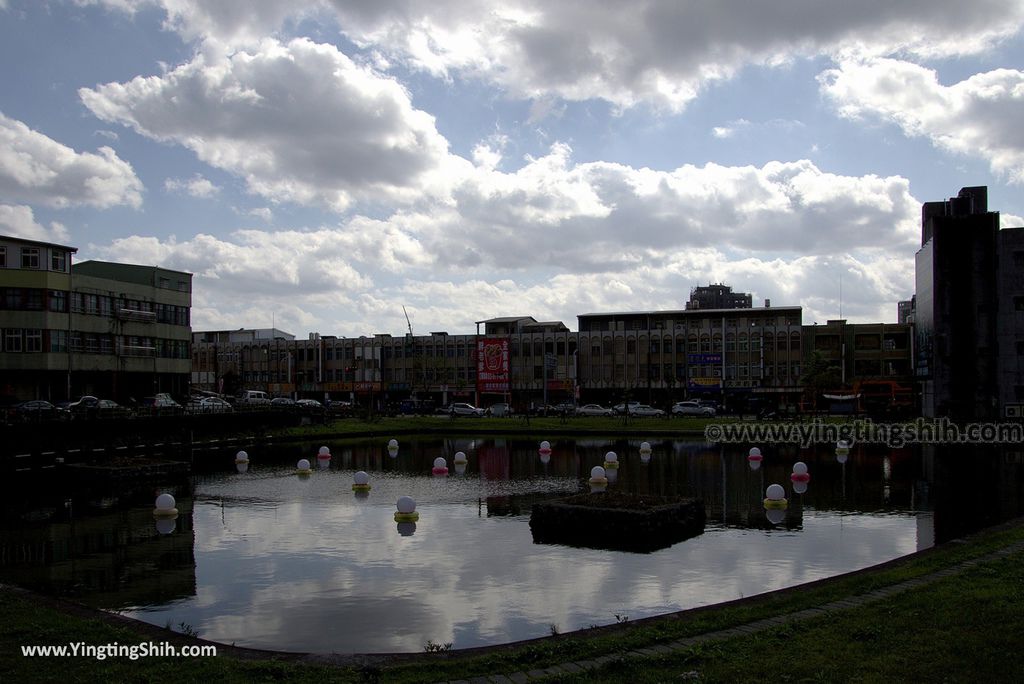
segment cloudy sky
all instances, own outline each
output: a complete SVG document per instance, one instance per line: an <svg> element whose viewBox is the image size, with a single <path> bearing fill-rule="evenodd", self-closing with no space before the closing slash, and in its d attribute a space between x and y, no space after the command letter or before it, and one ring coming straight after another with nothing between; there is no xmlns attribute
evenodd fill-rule
<svg viewBox="0 0 1024 684"><path fill-rule="evenodd" d="M476 320L522 314L575 326L581 312L682 308L692 286L721 281L778 305L802 305L807 323L842 316L855 321L895 321L897 301L912 294L921 202L953 197L963 185L985 185L1004 227L1024 225L1024 6L1019 0L773 0L638 0L627 2L579 0L0 0L0 233L76 245L78 258L158 265L194 273L193 329L276 326L304 338L310 331L347 336L405 332L404 305L416 332L474 333Z"/></svg>

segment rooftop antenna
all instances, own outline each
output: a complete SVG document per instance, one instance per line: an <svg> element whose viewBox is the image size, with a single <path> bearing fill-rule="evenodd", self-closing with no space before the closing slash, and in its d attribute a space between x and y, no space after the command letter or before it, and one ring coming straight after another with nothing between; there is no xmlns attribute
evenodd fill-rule
<svg viewBox="0 0 1024 684"><path fill-rule="evenodd" d="M841 319L843 318L842 311L842 270L840 270L839 277L839 318Z"/></svg>

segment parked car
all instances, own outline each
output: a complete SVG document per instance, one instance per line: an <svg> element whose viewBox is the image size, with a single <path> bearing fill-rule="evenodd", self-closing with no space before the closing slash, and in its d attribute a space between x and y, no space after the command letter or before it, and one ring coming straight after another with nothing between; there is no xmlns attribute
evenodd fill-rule
<svg viewBox="0 0 1024 684"><path fill-rule="evenodd" d="M54 420L65 420L70 418L70 414L67 410L59 408L53 404L45 400L30 400L13 405L11 413L12 418L20 422L38 422Z"/></svg>
<svg viewBox="0 0 1024 684"><path fill-rule="evenodd" d="M486 411L486 415L497 417L511 416L514 413L511 405L505 402L501 402L491 405Z"/></svg>
<svg viewBox="0 0 1024 684"><path fill-rule="evenodd" d="M333 415L340 416L346 416L351 414L352 410L352 406L351 402L339 400L329 400L326 406L327 411Z"/></svg>
<svg viewBox="0 0 1024 684"><path fill-rule="evenodd" d="M628 407L628 413L633 414L636 407L640 405L640 401L630 401L627 403L621 403L611 407L615 415L622 415L626 413L627 405Z"/></svg>
<svg viewBox="0 0 1024 684"><path fill-rule="evenodd" d="M224 399L217 397L208 396L206 397L201 397L189 402L188 408L191 413L224 413L233 411L232 405Z"/></svg>
<svg viewBox="0 0 1024 684"><path fill-rule="evenodd" d="M73 419L84 419L97 417L100 399L92 395L84 395L68 403L65 407Z"/></svg>
<svg viewBox="0 0 1024 684"><path fill-rule="evenodd" d="M98 418L129 418L133 415L130 409L117 403L116 401L108 399L100 399L97 404L95 411Z"/></svg>
<svg viewBox="0 0 1024 684"><path fill-rule="evenodd" d="M673 415L682 416L699 416L708 417L715 416L716 412L713 407L704 405L696 401L679 401L673 405L671 411Z"/></svg>
<svg viewBox="0 0 1024 684"><path fill-rule="evenodd" d="M295 402L297 406L307 409L312 410L319 410L324 408L323 404L317 400L313 399L300 399Z"/></svg>
<svg viewBox="0 0 1024 684"><path fill-rule="evenodd" d="M257 390L244 390L237 396L235 404L238 407L252 408L257 407L266 407L270 405L271 401L266 392Z"/></svg>
<svg viewBox="0 0 1024 684"><path fill-rule="evenodd" d="M577 408L576 415L583 416L613 416L613 410L596 404L588 404Z"/></svg>
<svg viewBox="0 0 1024 684"><path fill-rule="evenodd" d="M639 404L634 407L630 407L629 414L641 417L661 417L666 415L665 410L654 408L648 405L643 404Z"/></svg>
<svg viewBox="0 0 1024 684"><path fill-rule="evenodd" d="M172 415L184 412L184 408L167 393L159 393L151 397L144 397L139 406L139 411L159 415Z"/></svg>
<svg viewBox="0 0 1024 684"><path fill-rule="evenodd" d="M288 397L276 397L270 400L270 404L275 407L282 408L292 407L296 406L296 401Z"/></svg>
<svg viewBox="0 0 1024 684"><path fill-rule="evenodd" d="M467 403L452 403L449 407L449 414L453 416L474 416L479 417L484 415L484 410Z"/></svg>

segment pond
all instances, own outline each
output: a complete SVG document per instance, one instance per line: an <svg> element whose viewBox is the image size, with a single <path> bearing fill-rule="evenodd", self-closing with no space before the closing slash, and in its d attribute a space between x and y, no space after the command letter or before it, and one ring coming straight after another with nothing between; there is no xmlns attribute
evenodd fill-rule
<svg viewBox="0 0 1024 684"><path fill-rule="evenodd" d="M396 458L389 456L385 440L327 442L332 458L318 470L318 443L248 447L249 471L237 473L233 451L196 454L202 472L175 494L180 514L165 535L155 530L152 499L131 503L111 498L80 503L45 520L6 524L0 532L0 580L56 594L162 626L198 632L203 638L249 647L292 651L357 653L422 651L428 641L463 648L509 642L727 601L835 575L889 560L1020 514L1024 492L1019 451L855 448L842 464L832 449L763 448L765 461L753 471L745 448L652 438L649 463L641 459L638 439L553 439L550 458L539 456L536 439L403 438ZM529 526L531 503L585 491L592 466L603 464L607 450L617 452L621 465L610 490L702 498L708 518L703 534L648 554L534 543ZM769 521L761 501L770 483L784 484L790 504L778 525ZM412 496L420 516L413 529L400 529L393 518L398 497ZM796 460L805 462L812 476L806 493L794 494L789 476ZM352 492L355 471L367 471L372 489L363 497ZM436 457L447 458L449 476L430 474ZM464 472L456 472L452 457L460 450L468 456ZM312 475L296 475L296 461L311 460Z"/></svg>

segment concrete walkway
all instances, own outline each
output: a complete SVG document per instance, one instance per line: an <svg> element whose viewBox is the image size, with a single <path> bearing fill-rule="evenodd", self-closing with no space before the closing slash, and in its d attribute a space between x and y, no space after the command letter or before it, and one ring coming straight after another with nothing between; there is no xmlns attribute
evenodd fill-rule
<svg viewBox="0 0 1024 684"><path fill-rule="evenodd" d="M1000 559L1024 551L1024 540L977 558L967 560L945 569L895 584L870 592L835 601L816 607L759 620L730 628L604 656L592 659L560 663L546 668L471 678L467 680L455 680L446 684L518 684L540 680L547 677L571 675L599 668L611 663L679 653L694 646L731 638L747 636L781 626L832 614L888 598L903 592L962 573L982 563Z"/></svg>

